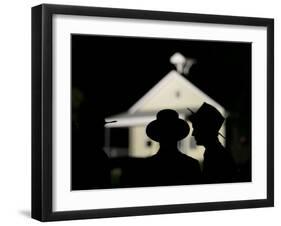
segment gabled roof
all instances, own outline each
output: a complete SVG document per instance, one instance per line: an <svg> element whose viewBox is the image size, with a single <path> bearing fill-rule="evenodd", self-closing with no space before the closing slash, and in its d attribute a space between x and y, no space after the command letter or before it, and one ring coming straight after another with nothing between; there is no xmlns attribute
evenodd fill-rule
<svg viewBox="0 0 281 226"><path fill-rule="evenodd" d="M206 94L184 77L174 70L170 72L164 77L153 87L128 110L129 114L133 114L137 111L140 110L143 105L148 101L165 86L172 80L175 79L179 80L184 83L187 87L189 89L201 96L202 96L205 101L206 102L210 104L215 106L222 114L225 110L222 106Z"/></svg>

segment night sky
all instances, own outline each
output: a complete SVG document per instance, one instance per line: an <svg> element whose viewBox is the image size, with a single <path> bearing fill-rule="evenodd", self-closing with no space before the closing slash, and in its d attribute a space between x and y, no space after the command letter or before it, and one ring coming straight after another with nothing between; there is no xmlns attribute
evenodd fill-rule
<svg viewBox="0 0 281 226"><path fill-rule="evenodd" d="M188 78L190 81L223 106L230 112L241 117L248 121L250 118L251 92L251 43L246 43L198 41L171 39L104 36L72 34L72 87L76 87L83 91L95 106L103 110L105 117L128 110L132 105L148 91L162 78L175 67L169 63L170 56L177 52L181 52L184 56L196 59L197 63L191 69Z"/></svg>

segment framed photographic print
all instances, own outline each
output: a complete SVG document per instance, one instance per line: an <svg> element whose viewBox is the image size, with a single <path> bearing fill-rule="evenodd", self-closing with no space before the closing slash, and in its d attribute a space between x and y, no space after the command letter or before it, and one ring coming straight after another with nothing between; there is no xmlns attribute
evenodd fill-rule
<svg viewBox="0 0 281 226"><path fill-rule="evenodd" d="M47 221L202 211L244 208L267 207L274 205L273 157L274 147L274 77L274 23L273 19L166 12L42 4L32 8L32 217L41 221Z"/></svg>

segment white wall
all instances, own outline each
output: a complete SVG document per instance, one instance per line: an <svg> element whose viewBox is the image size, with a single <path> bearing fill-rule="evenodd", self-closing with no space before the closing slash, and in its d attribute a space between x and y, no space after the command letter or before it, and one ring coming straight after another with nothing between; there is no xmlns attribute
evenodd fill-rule
<svg viewBox="0 0 281 226"><path fill-rule="evenodd" d="M29 218L30 211L31 145L31 99L30 53L31 37L31 23L30 7L43 2L34 0L22 1L1 1L1 9L0 61L0 101L1 105L0 118L0 225L39 225L39 222ZM276 64L275 76L276 94L275 120L276 136L275 148L276 152L275 159L276 165L275 169L276 175L276 208L269 208L223 211L177 214L106 219L76 221L53 223L57 225L165 225L228 225L264 225L280 221L280 184L280 178L281 166L277 164L280 157L281 139L277 139L281 136L281 108L278 104L281 93L280 80L281 69L280 64ZM65 4L144 9L168 11L178 11L196 13L223 14L243 16L268 17L275 18L276 36L275 63L281 59L280 43L281 37L280 20L281 21L280 7L277 0L256 1L248 0L233 0L229 1L219 0L204 1L200 0L165 0L98 0L84 0L76 1L66 0L64 1L47 1L47 3Z"/></svg>

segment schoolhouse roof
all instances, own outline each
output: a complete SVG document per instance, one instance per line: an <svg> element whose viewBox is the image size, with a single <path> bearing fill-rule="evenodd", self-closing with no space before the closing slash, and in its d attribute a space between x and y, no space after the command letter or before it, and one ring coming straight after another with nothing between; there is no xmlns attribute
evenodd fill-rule
<svg viewBox="0 0 281 226"><path fill-rule="evenodd" d="M196 86L190 82L187 78L184 77L176 71L172 70L165 76L153 87L142 97L132 106L129 108L128 112L130 113L134 113L139 110L141 109L141 107L163 88L173 80L177 80L183 83L187 88L187 89L191 90L196 93L200 96L208 103L215 106L218 110L222 112L226 110L217 102L210 97Z"/></svg>

